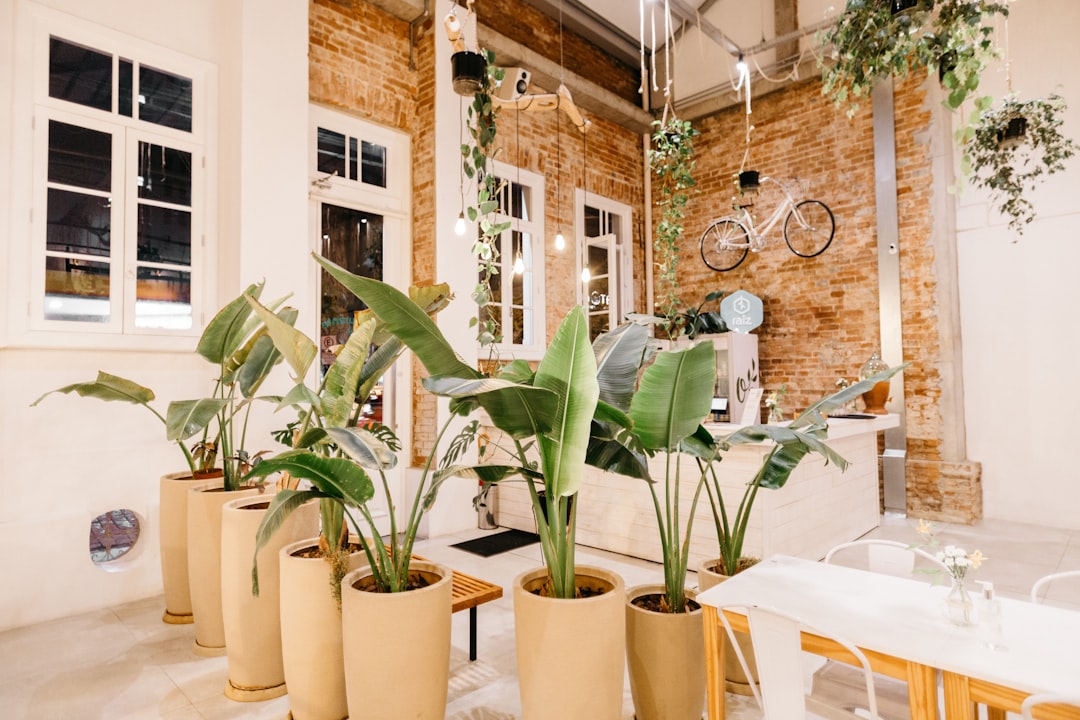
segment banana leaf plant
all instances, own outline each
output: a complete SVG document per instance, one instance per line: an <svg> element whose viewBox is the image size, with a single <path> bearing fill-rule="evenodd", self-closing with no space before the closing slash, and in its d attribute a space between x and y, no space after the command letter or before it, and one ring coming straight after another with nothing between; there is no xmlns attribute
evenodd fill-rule
<svg viewBox="0 0 1080 720"><path fill-rule="evenodd" d="M248 477L264 477L275 472L287 472L292 478L309 480L311 488L281 489L273 499L257 532L256 546L262 548L292 512L312 499L320 502L321 532L318 548L331 565L334 594L338 600L350 547L348 524L356 531L353 541L360 545L373 572L376 588L381 592L401 592L408 589L411 552L422 516L434 503L439 487L432 465L436 452L451 429L449 421L441 428L404 524L400 529L386 472L396 466L400 442L391 429L377 422L358 426L361 405L356 399L368 397L377 382L406 348L404 344L388 331L382 319L370 310L361 313L347 342L338 352L334 361L314 390L304 382L317 355L315 342L289 324L281 321L268 309L249 298L250 305L267 326L270 338L286 359L297 385L279 402L279 408L292 407L300 414L292 449L254 465ZM411 288L411 298L379 282L405 314L417 322L433 323L429 316L446 306L450 296L447 284ZM453 462L474 441L478 424L472 423L457 432L444 455L444 463ZM368 505L379 487L390 513L390 532L383 538ZM258 565L253 566L253 593L258 594ZM356 281L362 279L332 266Z"/></svg>
<svg viewBox="0 0 1080 720"><path fill-rule="evenodd" d="M405 295L382 282L354 275L318 256L317 262L368 306L385 330L410 349L430 373L423 383L428 392L451 399L451 422L482 407L494 425L512 440L516 464L467 466L453 464L460 454L453 442L438 468L433 467L439 442L429 456L415 504L425 492L422 508L428 507L438 486L449 476L464 475L490 482L516 477L527 477L544 558L549 574L547 594L564 599L575 596L574 553L575 515L570 509L581 480L598 393L597 364L588 339L587 320L581 307L571 311L560 325L535 373L523 362L512 362L488 377L463 362L430 317ZM539 458L535 463L526 456L531 448Z"/></svg>
<svg viewBox="0 0 1080 720"><path fill-rule="evenodd" d="M719 573L730 576L752 564L755 560L743 557L742 550L753 504L759 489L778 489L783 487L796 467L809 453L816 453L845 471L848 462L826 444L828 426L827 415L870 389L878 382L887 380L911 364L906 363L876 374L815 402L787 425L754 425L741 428L708 444L710 452L701 452L698 462L703 471L702 478L710 501L720 552ZM747 484L734 514L729 513L724 500L715 464L723 459L723 453L735 445L764 443L773 442L756 474Z"/></svg>
<svg viewBox="0 0 1080 720"><path fill-rule="evenodd" d="M123 402L144 407L164 426L167 440L177 444L192 474L212 470L219 452L223 456L226 490L238 487L243 465L250 460L243 444L250 408L258 388L281 357L265 334L265 329L252 315L246 297L259 298L264 283L253 284L216 314L203 332L196 351L219 367L212 397L169 402L164 416L150 404L157 398L153 390L132 380L99 371L94 381L73 384L44 393L31 406L35 406L52 393L74 394L106 401ZM279 311L283 322L295 322L296 311L289 307ZM189 448L186 443L197 436L198 440Z"/></svg>

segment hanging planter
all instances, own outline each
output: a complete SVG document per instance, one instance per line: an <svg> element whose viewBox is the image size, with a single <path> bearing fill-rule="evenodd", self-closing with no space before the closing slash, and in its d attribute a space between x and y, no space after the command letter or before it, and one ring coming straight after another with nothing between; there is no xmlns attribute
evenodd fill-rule
<svg viewBox="0 0 1080 720"><path fill-rule="evenodd" d="M483 54L470 51L461 51L453 54L451 58L453 83L453 87L456 93L463 96L472 96L484 89L484 83L487 73L487 61Z"/></svg>
<svg viewBox="0 0 1080 720"><path fill-rule="evenodd" d="M932 0L929 0L925 3L918 0L888 0L892 14L895 15L906 13L914 9L932 9Z"/></svg>
<svg viewBox="0 0 1080 720"><path fill-rule="evenodd" d="M1064 170L1065 161L1074 155L1077 148L1075 142L1061 134L1062 116L1066 108L1064 98L1052 93L1046 98L1018 101L1015 96L1009 96L997 107L980 106L980 112L973 126L965 129L962 163L962 173L971 176L971 183L988 191L992 202L1000 212L1009 216L1009 227L1020 236L1024 227L1034 219L1034 207L1024 195L1035 188L1043 176Z"/></svg>
<svg viewBox="0 0 1080 720"><path fill-rule="evenodd" d="M749 192L758 191L760 184L759 172L754 170L747 170L738 173L738 185L741 192Z"/></svg>

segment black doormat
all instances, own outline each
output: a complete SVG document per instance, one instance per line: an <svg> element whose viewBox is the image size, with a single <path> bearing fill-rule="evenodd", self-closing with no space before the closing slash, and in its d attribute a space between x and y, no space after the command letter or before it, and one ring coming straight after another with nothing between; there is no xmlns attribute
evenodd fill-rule
<svg viewBox="0 0 1080 720"><path fill-rule="evenodd" d="M457 543L450 546L481 556L487 557L538 542L539 538L537 534L514 529L504 531Z"/></svg>

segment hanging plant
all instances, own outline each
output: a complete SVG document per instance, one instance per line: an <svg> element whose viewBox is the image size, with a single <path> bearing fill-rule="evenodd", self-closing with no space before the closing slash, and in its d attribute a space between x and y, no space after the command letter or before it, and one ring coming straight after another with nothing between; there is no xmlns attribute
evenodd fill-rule
<svg viewBox="0 0 1080 720"><path fill-rule="evenodd" d="M1021 102L1013 95L1006 97L999 107L982 107L975 125L965 129L961 170L963 175L970 175L972 184L988 190L995 207L1010 217L1009 227L1019 235L1023 234L1024 227L1034 219L1034 206L1023 196L1040 182L1042 177L1063 170L1065 162L1075 154L1077 147L1072 139L1061 136L1062 114L1066 108L1064 98L1052 93L1046 99L1038 98ZM1025 131L1018 139L1009 136L1021 123Z"/></svg>
<svg viewBox="0 0 1080 720"><path fill-rule="evenodd" d="M511 222L495 222L495 214L499 207L499 180L490 169L498 150L496 146L498 107L493 101L491 94L504 77L504 69L494 65L494 53L481 49L486 65L479 89L474 94L467 111L467 123L469 140L461 145L463 172L470 180L475 179L477 183L476 204L467 206L465 211L470 222L479 222L479 233L472 246L472 253L477 260L478 280L471 297L478 305L478 316L470 319L470 326L477 326L477 338L481 346L501 342L499 320L488 311L487 305L491 302L491 283L499 271L499 236L511 226Z"/></svg>
<svg viewBox="0 0 1080 720"><path fill-rule="evenodd" d="M690 122L667 116L665 111L665 119L653 121L652 147L649 152L650 169L655 179L655 205L663 210L654 235L654 251L657 268L657 312L670 320L666 329L670 338L678 335L680 322L677 271L679 257L678 246L683 230L682 222L690 195L689 191L697 184L692 175L695 165L693 143L699 132L693 128Z"/></svg>
<svg viewBox="0 0 1080 720"><path fill-rule="evenodd" d="M987 63L997 55L993 39L993 28L987 21L995 14L1008 15L1007 4L985 0L926 0L901 13L893 14L894 0L849 0L835 26L818 37L824 45L833 47L831 65L823 64L823 92L838 105L847 105L849 117L854 114L862 100L868 97L879 80L889 76L904 78L916 71L939 72L940 81L948 92L946 103L950 109L956 109L976 90Z"/></svg>

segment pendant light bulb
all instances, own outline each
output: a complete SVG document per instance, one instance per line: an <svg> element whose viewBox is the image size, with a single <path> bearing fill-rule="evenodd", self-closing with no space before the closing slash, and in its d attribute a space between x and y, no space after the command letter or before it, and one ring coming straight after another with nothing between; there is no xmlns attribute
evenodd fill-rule
<svg viewBox="0 0 1080 720"><path fill-rule="evenodd" d="M565 239L560 229L557 233L554 241L556 250L561 251L565 249Z"/></svg>
<svg viewBox="0 0 1080 720"><path fill-rule="evenodd" d="M515 274L520 275L524 274L524 264L522 256L520 252L519 252L515 260L513 268Z"/></svg>
<svg viewBox="0 0 1080 720"><path fill-rule="evenodd" d="M588 283L591 279L591 275L590 271L588 267L584 267L581 273L581 281L584 283Z"/></svg>
<svg viewBox="0 0 1080 720"><path fill-rule="evenodd" d="M456 235L461 236L465 234L466 227L466 223L463 211L457 219L454 226L454 231Z"/></svg>

